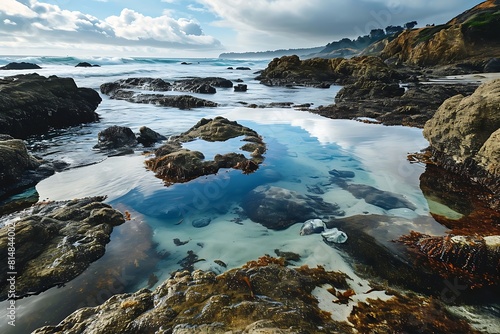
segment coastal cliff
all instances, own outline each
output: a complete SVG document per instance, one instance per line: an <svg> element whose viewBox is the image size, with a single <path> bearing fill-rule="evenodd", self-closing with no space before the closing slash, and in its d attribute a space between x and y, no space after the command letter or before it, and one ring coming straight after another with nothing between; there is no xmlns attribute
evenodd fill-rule
<svg viewBox="0 0 500 334"><path fill-rule="evenodd" d="M389 60L394 63L424 66L442 65L466 61L472 66L477 66L480 70L490 59L500 55L500 39L497 33L500 28L500 0L488 0L461 14L444 24L404 31L386 45L380 54L383 59Z"/></svg>

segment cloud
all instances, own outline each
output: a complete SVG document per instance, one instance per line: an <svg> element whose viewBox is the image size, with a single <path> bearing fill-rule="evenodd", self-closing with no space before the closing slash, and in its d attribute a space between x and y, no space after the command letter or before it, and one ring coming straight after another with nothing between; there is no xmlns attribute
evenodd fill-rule
<svg viewBox="0 0 500 334"><path fill-rule="evenodd" d="M147 16L130 9L123 9L118 16L112 16L102 19L77 11L62 10L59 6L33 0L25 4L12 0L1 0L0 9L0 22L4 23L0 32L0 47L11 47L16 46L23 47L27 45L51 48L66 48L70 47L91 49L98 45L102 47L148 47L170 49L201 50L222 49L221 43L213 37L204 34L202 28L196 20L183 18L175 19L170 16L168 12L156 17Z"/></svg>
<svg viewBox="0 0 500 334"><path fill-rule="evenodd" d="M359 35L368 34L371 29L384 28L389 25L401 25L409 21L416 20L423 25L427 23L441 23L446 21L466 9L475 5L478 1L464 0L361 0L357 1L343 0L241 0L197 0L220 19L213 23L220 27L232 28L237 31L241 44L249 44L253 41L267 41L269 45L295 47L301 44L315 44L322 45L326 42L345 37L355 38ZM428 19L442 19L442 22L427 22Z"/></svg>

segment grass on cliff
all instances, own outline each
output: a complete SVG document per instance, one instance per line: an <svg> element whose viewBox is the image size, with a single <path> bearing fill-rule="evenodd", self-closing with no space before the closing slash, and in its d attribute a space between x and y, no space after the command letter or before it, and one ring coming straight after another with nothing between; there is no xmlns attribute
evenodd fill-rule
<svg viewBox="0 0 500 334"><path fill-rule="evenodd" d="M425 28L420 31L416 40L415 45L420 43L429 41L435 34L444 29L446 29L450 27L450 25L444 24L440 25Z"/></svg>
<svg viewBox="0 0 500 334"><path fill-rule="evenodd" d="M500 11L495 11L497 12L486 12L480 13L472 17L464 23L465 26L470 28L487 26L493 24L498 24L498 21L500 21Z"/></svg>

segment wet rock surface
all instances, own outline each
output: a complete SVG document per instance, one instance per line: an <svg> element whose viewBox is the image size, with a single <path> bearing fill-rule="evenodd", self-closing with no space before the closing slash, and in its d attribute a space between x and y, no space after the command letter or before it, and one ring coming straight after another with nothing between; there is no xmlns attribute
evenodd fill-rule
<svg viewBox="0 0 500 334"><path fill-rule="evenodd" d="M380 328L401 328L410 332L416 332L422 328L432 328L434 333L461 332L474 333L466 323L456 319L442 308L441 303L422 297L410 297L392 292L394 296L386 301L359 302L348 319L355 325L333 320L330 313L321 309L312 291L317 288L326 286L334 299L346 300L355 293L349 286L348 276L339 272L327 271L323 267L311 268L305 266L293 269L284 266L284 258L273 258L266 256L216 276L213 272L197 270L193 272L185 271L178 272L152 291L144 289L132 294L115 295L100 306L78 310L55 326L48 326L38 329L33 333L77 333L90 330L95 333L157 333L161 331L173 333L322 333L352 333L357 330ZM365 309L370 309L369 313L384 321L378 322L366 316ZM397 318L392 317L393 312L399 313ZM378 307L371 311L375 303ZM432 312L433 317L425 316Z"/></svg>
<svg viewBox="0 0 500 334"><path fill-rule="evenodd" d="M147 168L155 172L156 176L164 180L166 184L186 182L204 175L215 174L220 168L229 168L240 169L246 174L254 172L263 160L266 146L259 134L249 128L221 117L217 117L213 119L203 119L186 132L176 136L172 136L167 143L156 150L155 157L145 161ZM182 144L199 138L209 142L222 142L241 136L246 136L241 140L246 143L239 149L250 153L250 159L241 153L217 154L213 160L205 160L205 156L200 151L193 151L183 148Z"/></svg>
<svg viewBox="0 0 500 334"><path fill-rule="evenodd" d="M316 86L325 83L347 84L352 83L362 78L369 80L376 80L388 82L400 79L400 74L385 64L381 58L368 56L358 57L354 57L350 59L338 58L329 59L317 58L301 60L297 55L274 58L256 79L261 81L262 84L273 86L299 85L312 86Z"/></svg>
<svg viewBox="0 0 500 334"><path fill-rule="evenodd" d="M500 146L498 142L500 131L500 80L496 79L481 85L472 95L465 97L461 95L454 96L444 102L430 121L425 124L423 135L430 143L434 160L445 168L449 169L473 179L489 188L495 193L500 192Z"/></svg>
<svg viewBox="0 0 500 334"><path fill-rule="evenodd" d="M6 77L0 80L0 133L5 133L17 138L25 138L30 135L47 132L51 128L62 128L83 123L95 122L99 119L95 111L101 100L99 95L94 89L77 87L73 79L69 78L60 78L55 76L45 77L35 74Z"/></svg>
<svg viewBox="0 0 500 334"><path fill-rule="evenodd" d="M120 225L125 221L123 215L106 204L102 203L105 197L93 197L69 201L40 203L28 209L1 217L0 222L0 250L4 260L1 265L1 299L5 301L9 289L7 279L8 270L7 265L8 234L11 229L15 234L16 256L16 298L37 294L54 286L61 285L71 280L83 272L91 263L104 255L106 246L114 226Z"/></svg>
<svg viewBox="0 0 500 334"><path fill-rule="evenodd" d="M243 200L242 206L247 216L255 222L259 223L268 228L276 230L286 229L292 225L303 221L309 219L320 217L328 217L334 215L342 215L343 213L337 205L332 204L325 202L319 197L309 195L305 196L291 190L274 186L259 186L250 192Z"/></svg>
<svg viewBox="0 0 500 334"><path fill-rule="evenodd" d="M319 107L315 109L308 109L309 111L329 118L340 119L368 118L386 125L405 125L423 128L425 124L435 113L438 108L445 100L458 94L470 94L477 88L477 84L412 84L407 87L406 91L397 84L388 84L383 82L361 80L355 83L344 86L335 97L335 104Z"/></svg>

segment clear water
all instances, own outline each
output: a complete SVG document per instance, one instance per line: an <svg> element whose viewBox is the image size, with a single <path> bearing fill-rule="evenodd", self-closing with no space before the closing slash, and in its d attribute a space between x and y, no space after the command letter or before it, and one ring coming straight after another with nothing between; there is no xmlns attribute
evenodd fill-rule
<svg viewBox="0 0 500 334"><path fill-rule="evenodd" d="M45 58L17 59L0 57L0 65L13 61L30 61L39 63L43 68L38 74L74 77L78 85L98 89L101 84L123 78L145 76L172 80L192 76L218 76L234 80L243 79L249 90L243 94L229 89L218 89L217 94L198 96L220 103L221 107L186 110L180 110L111 100L105 96L97 111L101 117L101 122L55 131L42 137L30 138L29 145L34 153L48 159L65 160L72 167L42 181L36 187L41 199L60 200L107 194L107 202L123 212L128 211L133 219L114 230L105 255L89 267L82 275L60 288L53 288L39 295L17 301L17 326L13 328L0 321L0 333L25 333L45 324L55 324L79 307L96 305L115 293L132 292L147 286L153 274L161 282L182 267L180 263L191 250L199 257L194 268L220 272L227 270L214 260L223 261L228 268L236 267L265 254L274 255L274 249L302 254L302 260L296 264L323 265L326 269L344 271L358 283L356 289L367 292L367 282L357 276L338 251L323 243L319 235L299 236L300 222L283 231L272 231L239 215L241 202L247 193L259 185L274 185L308 195L313 188L321 188L324 201L338 204L347 216L372 213L386 216L396 222L389 227L381 227L379 233L386 242L412 230L433 234L441 234L446 230L430 217L428 205L419 187L419 178L424 166L407 163L406 155L428 145L419 129L395 126L389 127L346 120L333 120L288 108L245 108L240 102L260 104L275 102L311 103L315 106L331 104L339 86L328 89L267 87L254 80L254 72L265 68L267 61L228 61L216 59L103 59ZM268 146L264 163L255 173L246 176L235 170L223 170L216 174L168 187L143 166L147 157L140 148L132 155L109 158L91 147L96 144L98 132L112 125L129 126L135 133L143 124L166 136L186 131L202 117L214 117L218 114L258 131ZM328 171L333 169L355 171L355 176L351 182L369 185L401 195L415 205L416 209L385 210L355 198L350 193L331 183ZM237 149L241 144L238 137L229 143L207 145L199 140L185 145L202 152L209 158L217 152ZM200 228L194 227L191 222L201 218L210 218L210 225ZM103 66L98 68L74 68L80 60ZM251 71L227 70L229 66L249 66ZM0 306L0 317L4 320L6 305L4 301ZM13 75L24 71L9 71L0 75ZM180 61L189 61L192 65L180 65Z"/></svg>

